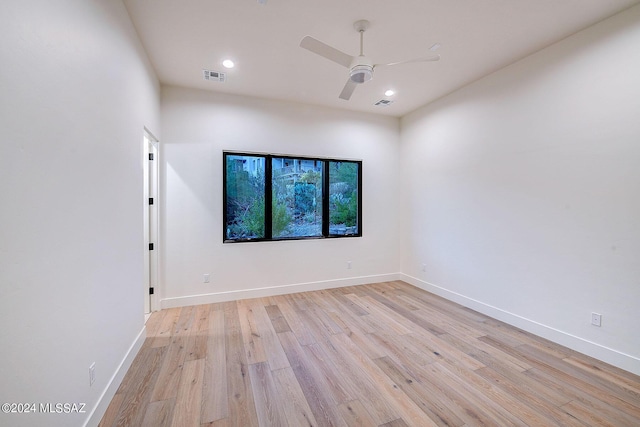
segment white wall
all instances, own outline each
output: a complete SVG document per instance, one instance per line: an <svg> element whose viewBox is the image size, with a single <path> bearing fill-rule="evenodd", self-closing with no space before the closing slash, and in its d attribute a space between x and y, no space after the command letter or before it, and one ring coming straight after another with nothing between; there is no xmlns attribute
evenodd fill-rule
<svg viewBox="0 0 640 427"><path fill-rule="evenodd" d="M162 162L163 166L161 236L162 295L164 307L315 289L396 278L400 266L398 241L399 119L185 89L162 87ZM223 244L222 150L229 150L354 159L363 160L363 238ZM203 283L204 273L211 273L211 283ZM352 270L347 270L346 261L352 261Z"/></svg>
<svg viewBox="0 0 640 427"><path fill-rule="evenodd" d="M403 118L402 127L403 213L402 272L415 284L636 373L640 373L640 129L640 7L635 7L489 76ZM591 311L603 314L602 328L590 326Z"/></svg>
<svg viewBox="0 0 640 427"><path fill-rule="evenodd" d="M96 425L115 388L107 389L132 346L138 345L143 334L142 127L159 132L159 87L121 1L103 0L3 0L0 4L0 327L0 402L65 403L86 403L85 414L0 414L0 426L78 426L86 422L105 391L107 395L89 425ZM88 367L96 362L96 382L89 388Z"/></svg>

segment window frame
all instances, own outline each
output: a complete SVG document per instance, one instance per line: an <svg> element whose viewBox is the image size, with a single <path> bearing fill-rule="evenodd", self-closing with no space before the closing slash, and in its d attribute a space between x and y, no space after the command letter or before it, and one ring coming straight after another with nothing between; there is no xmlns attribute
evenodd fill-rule
<svg viewBox="0 0 640 427"><path fill-rule="evenodd" d="M246 152L223 150L223 178L222 182L223 188L223 243L242 243L246 242L311 240L362 237L362 160L316 157L281 154ZM321 235L307 236L273 237L272 228L272 221L273 172L272 167L274 158L283 159L314 161L322 163L322 218ZM264 184L265 212L264 237L242 238L227 238L227 210L228 206L227 195L227 156L242 156L259 157L264 159L264 168L265 180ZM330 180L329 172L331 162L338 162L353 163L358 165L357 182L357 233L347 234L330 234L330 202L329 198Z"/></svg>

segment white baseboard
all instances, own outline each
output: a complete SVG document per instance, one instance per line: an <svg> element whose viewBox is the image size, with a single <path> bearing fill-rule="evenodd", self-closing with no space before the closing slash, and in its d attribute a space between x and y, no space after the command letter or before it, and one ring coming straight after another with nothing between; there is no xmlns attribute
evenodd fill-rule
<svg viewBox="0 0 640 427"><path fill-rule="evenodd" d="M206 304L244 299L279 295L334 288L398 280L402 277L400 273L391 273L389 274L363 276L348 278L313 282L256 288L239 290L169 298L161 299L161 309L180 307L193 305Z"/></svg>
<svg viewBox="0 0 640 427"><path fill-rule="evenodd" d="M417 287L477 311L493 318L564 346L640 376L640 359L632 356L551 327L498 308L411 276L401 273L400 279Z"/></svg>
<svg viewBox="0 0 640 427"><path fill-rule="evenodd" d="M161 309L213 303L310 291L390 281L401 280L432 293L475 310L481 313L592 357L640 376L640 359L635 357L587 340L479 301L403 273L393 273L380 275L364 276L350 278L247 289L161 299Z"/></svg>
<svg viewBox="0 0 640 427"><path fill-rule="evenodd" d="M93 409L90 413L85 422L83 427L96 426L99 424L124 377L143 344L146 338L146 329L144 326L131 345L115 372L110 379L108 383Z"/></svg>

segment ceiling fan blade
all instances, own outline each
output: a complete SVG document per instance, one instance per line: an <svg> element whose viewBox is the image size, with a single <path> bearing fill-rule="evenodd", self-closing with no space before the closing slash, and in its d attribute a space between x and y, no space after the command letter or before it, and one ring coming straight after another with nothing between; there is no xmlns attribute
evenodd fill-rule
<svg viewBox="0 0 640 427"><path fill-rule="evenodd" d="M350 67L353 57L326 44L310 36L305 36L300 43L300 47L301 47L348 68Z"/></svg>
<svg viewBox="0 0 640 427"><path fill-rule="evenodd" d="M351 97L358 83L356 83L349 78L346 83L342 91L339 96L339 98L345 100L349 100Z"/></svg>
<svg viewBox="0 0 640 427"><path fill-rule="evenodd" d="M388 63L386 64L377 64L373 67L384 66L391 66L409 63L424 62L429 62L436 61L440 60L440 55L436 54L432 54L427 56L404 61Z"/></svg>

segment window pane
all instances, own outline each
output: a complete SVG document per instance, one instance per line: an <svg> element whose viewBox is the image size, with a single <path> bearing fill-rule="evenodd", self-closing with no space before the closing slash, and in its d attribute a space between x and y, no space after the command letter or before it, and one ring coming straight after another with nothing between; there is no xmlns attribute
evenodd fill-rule
<svg viewBox="0 0 640 427"><path fill-rule="evenodd" d="M273 238L288 238L322 236L322 161L312 159L272 158L272 230Z"/></svg>
<svg viewBox="0 0 640 427"><path fill-rule="evenodd" d="M225 156L226 164L226 222L225 226L226 232L225 239L231 240L261 238L265 236L264 226L265 222L265 158L260 156L230 155Z"/></svg>
<svg viewBox="0 0 640 427"><path fill-rule="evenodd" d="M329 210L330 214L329 235L351 235L359 233L358 214L358 184L359 164L355 162L330 161L329 164Z"/></svg>

